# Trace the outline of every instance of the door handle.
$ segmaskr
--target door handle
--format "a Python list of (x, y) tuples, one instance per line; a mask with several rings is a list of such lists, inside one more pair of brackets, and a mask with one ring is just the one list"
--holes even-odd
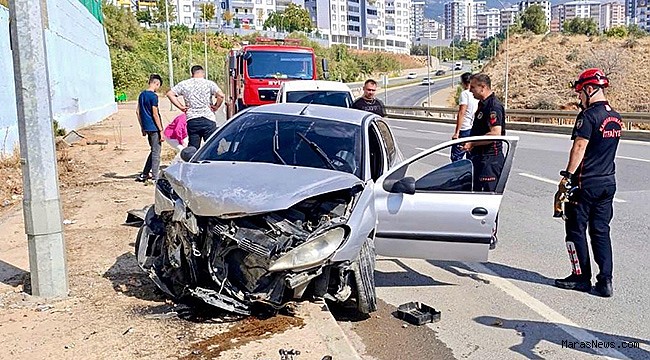
[(472, 214), (476, 216), (484, 216), (488, 215), (488, 210), (482, 207), (477, 207), (472, 210)]

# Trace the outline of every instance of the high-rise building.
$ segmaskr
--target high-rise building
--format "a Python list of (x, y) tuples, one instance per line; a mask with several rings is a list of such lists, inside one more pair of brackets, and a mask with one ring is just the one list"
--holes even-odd
[(607, 30), (613, 27), (626, 25), (626, 16), (625, 5), (621, 2), (612, 1), (614, 2), (603, 3), (601, 6), (600, 15), (600, 30), (602, 31)]
[(457, 40), (472, 40), (476, 39), (477, 25), (477, 14), (486, 10), (486, 1), (462, 0), (453, 0), (444, 4), (444, 14), (446, 38)]
[(425, 2), (423, 1), (414, 1), (411, 3), (410, 22), (410, 38), (413, 39), (423, 37), (424, 29), (424, 24), (425, 20), (424, 16)]
[(625, 0), (626, 22), (628, 25), (637, 23), (636, 22), (636, 5), (638, 0)]
[(650, 2), (647, 0), (638, 0), (636, 4), (635, 23), (641, 28), (647, 31), (650, 31)]
[(500, 11), (500, 20), (501, 32), (505, 32), (508, 27), (515, 24), (517, 17), (519, 13), (519, 10), (517, 6), (513, 6), (508, 8), (502, 9)]
[(487, 10), (477, 13), (477, 40), (482, 41), (488, 38), (495, 36), (501, 32), (501, 18), (499, 9), (493, 9), (495, 8)]
[(428, 39), (437, 40), (441, 40), (445, 39), (445, 25), (432, 19), (425, 19), (424, 22), (423, 38)]
[(525, 0), (520, 2), (518, 8), (520, 13), (523, 13), (525, 10), (534, 5), (540, 6), (544, 12), (546, 19), (546, 23), (550, 28), (551, 18), (551, 5), (550, 1), (542, 0)]
[(601, 16), (600, 18), (601, 3), (596, 1), (588, 0), (578, 0), (576, 1), (572, 1), (554, 6), (557, 10), (552, 10), (552, 14), (557, 14), (559, 22), (560, 29), (562, 29), (565, 22), (570, 21), (575, 18), (582, 18), (584, 19), (591, 18), (595, 23), (600, 25)]

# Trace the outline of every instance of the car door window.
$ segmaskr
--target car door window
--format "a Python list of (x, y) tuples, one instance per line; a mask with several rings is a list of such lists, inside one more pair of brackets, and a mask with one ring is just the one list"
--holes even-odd
[(380, 135), (386, 147), (387, 157), (388, 162), (389, 166), (395, 163), (396, 155), (397, 151), (396, 150), (394, 138), (387, 124), (382, 120), (377, 119), (376, 124)]
[(380, 140), (380, 136), (374, 124), (368, 128), (369, 140), (369, 155), (370, 175), (372, 179), (376, 181), (384, 172), (384, 155), (382, 141)]
[(480, 192), (503, 193), (503, 186), (498, 186), (508, 149), (508, 143), (504, 141), (497, 141), (482, 146), (476, 150), (467, 158), (453, 162), (449, 159), (452, 146), (443, 148), (402, 166), (386, 179), (395, 181), (407, 177), (415, 178), (415, 192)]

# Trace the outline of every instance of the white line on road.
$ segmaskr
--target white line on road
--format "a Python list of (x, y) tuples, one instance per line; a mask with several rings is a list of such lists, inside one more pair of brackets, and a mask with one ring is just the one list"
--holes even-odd
[(445, 133), (437, 131), (425, 130), (419, 129), (414, 130), (417, 132), (425, 133), (440, 134), (445, 134)]
[(646, 162), (650, 163), (650, 160), (646, 159), (632, 157), (622, 156), (616, 156), (616, 158), (630, 160), (645, 162)]
[[(517, 173), (521, 176), (544, 182), (555, 185), (559, 184), (558, 183), (558, 181), (541, 177), (535, 175), (524, 173)], [(621, 199), (615, 198), (614, 198), (613, 202), (621, 203), (625, 203), (626, 201)]]
[[(577, 340), (587, 342), (603, 342), (598, 338), (572, 321), (516, 286), (511, 282), (501, 277), (488, 268), (484, 265), (476, 263), (463, 263), (468, 267), (481, 275), (486, 277), (488, 281), (516, 300), (525, 305), (550, 322), (554, 324)], [(602, 349), (595, 347), (591, 350), (601, 355), (611, 357), (618, 359), (630, 359), (614, 349)]]
[(405, 130), (409, 128), (393, 125), (391, 127), (396, 129)]

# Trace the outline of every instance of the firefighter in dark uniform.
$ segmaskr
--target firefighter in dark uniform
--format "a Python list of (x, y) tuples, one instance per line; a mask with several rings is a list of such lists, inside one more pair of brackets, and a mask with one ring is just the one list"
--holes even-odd
[(572, 265), (572, 274), (566, 278), (554, 280), (557, 287), (587, 292), (591, 290), (592, 272), (586, 233), (588, 227), (595, 260), (599, 270), (593, 290), (596, 295), (607, 297), (612, 296), (612, 251), (609, 224), (613, 215), (613, 201), (616, 188), (614, 161), (621, 134), (622, 124), (620, 115), (611, 108), (606, 99), (603, 89), (609, 86), (609, 80), (601, 69), (586, 69), (573, 84), (574, 90), (578, 93), (582, 110), (577, 117), (572, 135), (573, 144), (566, 169), (560, 172), (562, 178), (558, 187), (572, 190), (569, 194), (564, 210), (565, 214), (566, 243)]
[[(481, 73), (470, 76), (470, 90), (475, 98), (480, 101), (475, 116), (471, 131), (469, 136), (502, 135), (506, 134), (505, 111), (504, 107), (491, 89), (491, 81), (488, 75)], [(464, 145), (463, 150), (469, 151), (474, 168), (474, 191), (489, 192), (494, 192), (503, 168), (505, 160), (501, 142), (489, 141), (482, 142), (469, 142)], [(496, 220), (491, 243), (489, 249), (494, 249), (497, 243), (496, 230)]]

